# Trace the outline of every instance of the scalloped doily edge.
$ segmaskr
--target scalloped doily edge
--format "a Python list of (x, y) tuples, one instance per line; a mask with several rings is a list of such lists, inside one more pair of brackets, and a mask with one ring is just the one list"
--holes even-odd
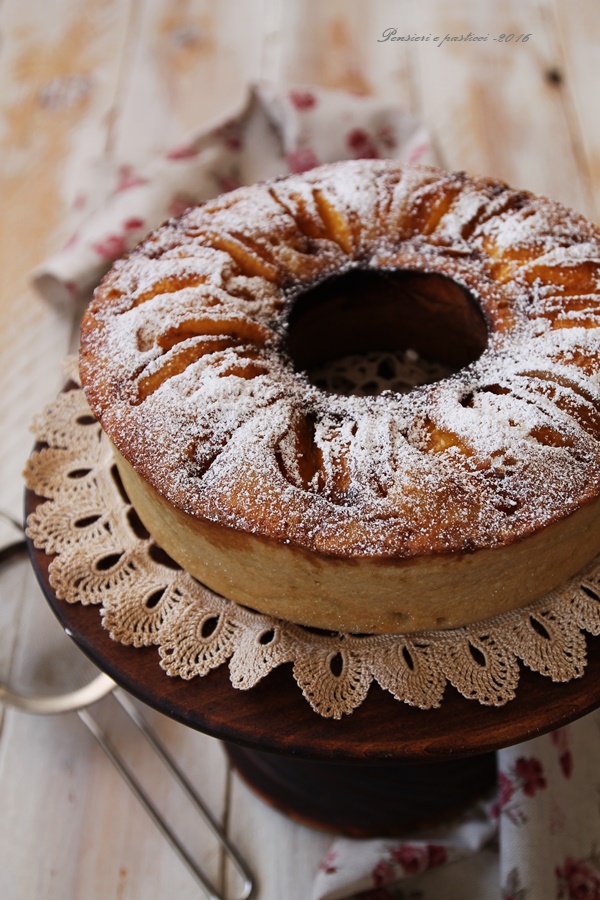
[[(448, 682), (465, 697), (486, 705), (502, 706), (516, 696), (521, 664), (559, 683), (582, 677), (586, 663), (585, 633), (600, 634), (600, 558), (565, 586), (526, 608), (452, 631), (373, 636), (325, 635), (251, 611), (211, 592), (182, 570), (169, 564), (140, 524), (116, 479), (110, 445), (89, 410), (81, 388), (61, 393), (33, 422), (34, 435), (45, 447), (32, 453), (25, 470), (27, 487), (43, 499), (35, 512), (28, 517), (27, 532), (36, 547), (53, 557), (49, 569), (50, 582), (59, 599), (101, 606), (102, 623), (115, 641), (135, 647), (156, 645), (165, 675), (191, 679), (228, 662), (232, 687), (248, 691), (282, 663), (292, 663), (295, 680), (309, 704), (319, 715), (334, 719), (353, 712), (365, 699), (373, 680), (400, 701), (424, 709), (440, 707)], [(72, 378), (76, 371), (71, 364), (67, 369)]]

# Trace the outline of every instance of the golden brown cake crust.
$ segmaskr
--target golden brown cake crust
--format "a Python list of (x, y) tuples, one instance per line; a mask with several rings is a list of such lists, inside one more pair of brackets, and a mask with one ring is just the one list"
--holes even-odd
[[(362, 161), (337, 164), (227, 194), (166, 223), (112, 269), (96, 293), (82, 323), (81, 374), (89, 404), (125, 461), (170, 505), (198, 520), (333, 559), (405, 560), (509, 546), (571, 515), (600, 494), (600, 386), (597, 361), (600, 348), (600, 232), (585, 219), (553, 202), (487, 179), (382, 161)], [(410, 273), (407, 297), (426, 295), (421, 309), (441, 315), (442, 335), (453, 320), (464, 317), (467, 329), (481, 329), (471, 307), (479, 306), (485, 321), (482, 335), (473, 337), (482, 354), (450, 377), (404, 394), (350, 397), (320, 391), (289, 358), (313, 341), (318, 356), (320, 320), (329, 328), (336, 308), (312, 308), (291, 334), (297, 298), (328, 278), (356, 273)], [(395, 310), (387, 294), (377, 308), (383, 325)], [(437, 279), (433, 303), (418, 279)]]

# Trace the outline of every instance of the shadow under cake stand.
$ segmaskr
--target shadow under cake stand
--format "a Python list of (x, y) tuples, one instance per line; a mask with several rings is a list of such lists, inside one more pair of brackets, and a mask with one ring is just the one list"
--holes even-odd
[[(423, 710), (399, 702), (374, 683), (364, 703), (341, 720), (324, 719), (312, 710), (294, 681), (290, 664), (282, 665), (247, 692), (232, 688), (226, 663), (203, 677), (188, 681), (166, 675), (160, 667), (156, 647), (135, 648), (114, 642), (101, 624), (99, 609), (59, 600), (50, 584), (48, 570), (51, 558), (28, 542), (32, 563), (48, 602), (64, 628), (93, 662), (129, 693), (173, 719), (221, 740), (236, 770), (257, 794), (288, 816), (311, 826), (358, 837), (401, 833), (447, 819), (460, 812), (492, 786), (495, 779), (495, 752), (569, 723), (600, 706), (600, 638), (587, 635), (588, 661), (584, 677), (561, 685), (522, 667), (516, 698), (502, 707), (488, 707), (466, 699), (449, 686), (439, 709)], [(41, 499), (26, 491), (26, 513), (32, 512)]]

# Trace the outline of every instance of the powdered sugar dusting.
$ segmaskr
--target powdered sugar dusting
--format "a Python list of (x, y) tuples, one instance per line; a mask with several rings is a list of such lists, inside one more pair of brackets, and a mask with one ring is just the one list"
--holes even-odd
[[(600, 305), (599, 301), (600, 243), (598, 231), (574, 212), (491, 180), (367, 159), (324, 167), (305, 174), (232, 192), (167, 223), (114, 268), (97, 292), (83, 324), (81, 371), (90, 406), (119, 450), (157, 490), (178, 506), (198, 516), (333, 555), (406, 556), (506, 544), (570, 513), (600, 492)], [(468, 289), (480, 304), (488, 323), (488, 347), (480, 358), (454, 375), (433, 367), (433, 378), (419, 376), (423, 362), (405, 355), (402, 360), (412, 385), (401, 385), (394, 370), (383, 393), (346, 394), (340, 387), (349, 370), (331, 371), (342, 382), (317, 385), (293, 367), (285, 348), (294, 297), (335, 273), (380, 268), (442, 274)]]

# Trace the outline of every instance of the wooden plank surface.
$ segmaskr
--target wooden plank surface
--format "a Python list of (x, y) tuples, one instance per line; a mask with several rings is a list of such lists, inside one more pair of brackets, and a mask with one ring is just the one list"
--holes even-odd
[(252, 0), (248, 3), (212, 3), (208, 0), (178, 0), (168, 3), (163, 0), (136, 3), (132, 20), (123, 80), (111, 128), (111, 152), (119, 163), (141, 163), (160, 154), (209, 122), (221, 118), (224, 112), (235, 109), (243, 100), (249, 83), (259, 76), (262, 36), (263, 0)]
[[(28, 286), (31, 269), (66, 240), (76, 218), (85, 212), (81, 194), (89, 192), (89, 177), (107, 164), (139, 164), (236, 105), (250, 80), (267, 77), (278, 84), (312, 83), (387, 97), (426, 119), (444, 165), (490, 174), (566, 202), (594, 218), (600, 215), (600, 127), (597, 114), (600, 27), (595, 0), (530, 0), (493, 4), (472, 0), (412, 2), (408, 0), (219, 0), (4, 0), (0, 6), (0, 272), (0, 413), (4, 446), (0, 459), (0, 506), (20, 516), (22, 489), (20, 473), (31, 443), (27, 426), (33, 414), (54, 395), (62, 380), (59, 364), (76, 326), (75, 315), (61, 315), (43, 304)], [(198, 896), (187, 872), (147, 821), (78, 721), (72, 717), (42, 719), (0, 710), (0, 896), (9, 900), (42, 896), (51, 900)], [(149, 717), (255, 868), (264, 900), (306, 900), (330, 837), (298, 825), (266, 807), (230, 772), (218, 743), (153, 713)], [(31, 577), (22, 574), (2, 596), (0, 674), (22, 662), (32, 633), (26, 623), (39, 607)], [(188, 811), (149, 769), (149, 778), (166, 806), (190, 833), (194, 831)], [(196, 848), (218, 880), (225, 867), (207, 837), (199, 835)], [(110, 710), (101, 713), (122, 732), (125, 747), (138, 754), (136, 739)], [(483, 42), (449, 41), (436, 47), (433, 36), (469, 34), (489, 36)], [(431, 37), (430, 41), (380, 41), (386, 28), (397, 28), (397, 35)], [(499, 41), (500, 34), (531, 35), (527, 41)]]
[(600, 218), (600, 122), (597, 114), (598, 76), (600, 69), (600, 21), (597, 6), (578, 0), (568, 6), (555, 0), (551, 9), (544, 8), (544, 14), (550, 22), (549, 28), (557, 44), (557, 58), (560, 53), (559, 73), (563, 76), (566, 115), (569, 119), (569, 129), (580, 174), (586, 190), (586, 202), (581, 210), (597, 222)]

